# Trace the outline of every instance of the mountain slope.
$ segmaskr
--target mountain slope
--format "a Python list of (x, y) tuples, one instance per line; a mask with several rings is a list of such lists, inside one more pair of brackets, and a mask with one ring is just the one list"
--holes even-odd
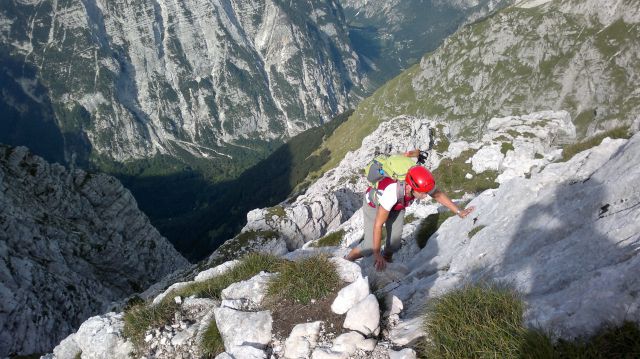
[(147, 217), (139, 211), (131, 194), (113, 177), (76, 170), (69, 171), (57, 164), (51, 164), (32, 154), (24, 147), (11, 147), (0, 145), (0, 353), (3, 357), (13, 352), (25, 354), (39, 353), (50, 349), (88, 317), (107, 310), (111, 303), (141, 290), (188, 263), (155, 228), (151, 226)]
[[(76, 152), (78, 161), (90, 158), (120, 162), (166, 154), (178, 158), (204, 158), (213, 161), (228, 159), (236, 154), (251, 151), (244, 146), (261, 148), (267, 146), (259, 140), (285, 139), (303, 130), (323, 123), (349, 107), (352, 94), (360, 88), (359, 59), (350, 47), (340, 6), (334, 1), (274, 1), (218, 0), (211, 2), (199, 0), (163, 1), (135, 4), (118, 0), (61, 1), (52, 0), (39, 2), (4, 2), (0, 9), (0, 50), (2, 75), (11, 81), (3, 82), (3, 106), (14, 110), (12, 122), (23, 124), (33, 115), (22, 110), (15, 98), (31, 98), (47, 112), (52, 112), (64, 140), (67, 160)], [(1, 141), (11, 140), (13, 133), (4, 133)]]
[(360, 56), (367, 71), (368, 87), (373, 90), (411, 65), (419, 61), (423, 54), (434, 50), (463, 23), (476, 20), (505, 5), (510, 1), (488, 0), (475, 1), (407, 0), (341, 0), (349, 27), (349, 36), (356, 51)]
[(640, 105), (639, 80), (640, 72), (640, 32), (638, 26), (640, 15), (636, 2), (628, 0), (614, 2), (555, 0), (531, 7), (539, 2), (531, 2), (503, 9), (487, 19), (466, 26), (447, 39), (442, 46), (432, 53), (425, 55), (421, 62), (387, 83), (358, 105), (353, 116), (339, 128), (327, 142), (327, 148), (332, 154), (332, 160), (325, 166), (325, 170), (334, 167), (347, 151), (357, 148), (364, 137), (375, 129), (378, 123), (402, 114), (421, 116), (450, 123), (454, 137), (479, 138), (490, 117), (527, 113), (542, 110), (568, 110), (574, 120), (580, 136), (592, 134), (596, 131), (632, 122)]

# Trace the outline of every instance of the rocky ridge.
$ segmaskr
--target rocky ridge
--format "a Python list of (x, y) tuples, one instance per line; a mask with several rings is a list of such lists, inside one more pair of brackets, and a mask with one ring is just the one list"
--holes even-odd
[(95, 174), (76, 169), (68, 170), (58, 164), (51, 164), (32, 154), (24, 147), (11, 147), (0, 145), (0, 279), (0, 324), (0, 355), (4, 356), (13, 353), (29, 354), (48, 350), (74, 330), (87, 318), (111, 308), (112, 303), (140, 291), (188, 263), (150, 223), (147, 217), (139, 211), (133, 197), (115, 178), (102, 174)]

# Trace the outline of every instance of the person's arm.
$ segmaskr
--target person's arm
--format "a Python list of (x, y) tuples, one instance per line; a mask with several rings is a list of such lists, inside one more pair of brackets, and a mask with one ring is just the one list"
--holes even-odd
[(383, 224), (387, 221), (390, 211), (386, 210), (382, 206), (378, 206), (374, 223), (373, 230), (373, 245), (374, 265), (377, 270), (384, 270), (386, 266), (386, 261), (381, 253), (382, 231)]
[(443, 192), (437, 189), (431, 196), (433, 198), (439, 203), (443, 205), (459, 216), (460, 218), (464, 218), (475, 209), (473, 206), (460, 210), (456, 204)]

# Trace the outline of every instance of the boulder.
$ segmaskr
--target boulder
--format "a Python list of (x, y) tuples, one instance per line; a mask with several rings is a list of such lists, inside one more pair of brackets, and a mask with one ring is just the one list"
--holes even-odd
[(234, 347), (250, 345), (259, 348), (265, 348), (271, 340), (272, 336), (272, 319), (270, 311), (252, 312), (242, 312), (227, 308), (216, 308), (214, 312), (216, 324), (223, 339), (226, 351), (230, 351)]
[(353, 306), (361, 301), (370, 294), (368, 278), (361, 278), (348, 285), (340, 290), (331, 306), (333, 312), (340, 315), (348, 312)]
[(375, 295), (369, 294), (366, 298), (351, 308), (347, 313), (345, 321), (343, 325), (345, 328), (357, 331), (366, 336), (372, 335), (379, 331), (380, 314), (379, 309), (379, 305)]

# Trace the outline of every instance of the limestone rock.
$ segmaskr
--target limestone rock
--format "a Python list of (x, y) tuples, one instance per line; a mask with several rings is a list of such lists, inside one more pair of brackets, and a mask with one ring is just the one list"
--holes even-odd
[(367, 297), (370, 293), (368, 279), (366, 278), (361, 278), (341, 289), (331, 306), (332, 311), (337, 314), (342, 314), (346, 313), (355, 305)]
[(218, 308), (214, 310), (216, 323), (224, 342), (226, 351), (228, 351), (235, 347), (249, 345), (256, 347), (266, 347), (272, 339), (272, 320), (270, 311), (252, 312), (242, 312), (227, 308)]
[(296, 325), (285, 342), (284, 353), (284, 358), (291, 359), (301, 359), (308, 358), (315, 347), (316, 346), (321, 327), (321, 322), (318, 321), (310, 323)]
[(257, 275), (245, 281), (237, 282), (222, 290), (221, 297), (224, 300), (247, 300), (247, 305), (251, 308), (256, 308), (260, 306), (266, 295), (267, 288), (269, 283), (276, 274), (262, 272)]
[(369, 294), (367, 297), (350, 309), (347, 313), (344, 324), (345, 328), (357, 331), (366, 336), (372, 335), (379, 329), (380, 319), (379, 305), (375, 295)]

